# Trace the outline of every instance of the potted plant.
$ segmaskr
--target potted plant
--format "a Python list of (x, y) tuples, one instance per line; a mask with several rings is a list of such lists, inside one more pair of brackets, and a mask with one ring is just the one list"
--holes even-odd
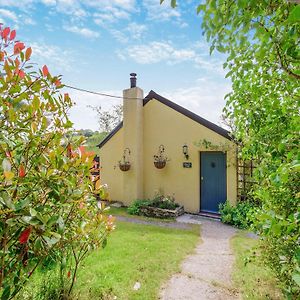
[[(128, 148), (126, 148), (123, 155), (122, 160), (119, 161), (119, 167), (121, 171), (127, 171), (129, 170), (131, 165), (129, 160), (128, 157), (126, 157), (130, 155), (130, 149)], [(127, 156), (126, 155), (127, 153)]]
[(163, 145), (160, 145), (159, 147), (158, 154), (156, 155), (154, 155), (154, 164), (156, 168), (161, 169), (165, 167), (166, 166), (166, 162), (169, 160), (165, 154), (164, 155), (165, 149)]

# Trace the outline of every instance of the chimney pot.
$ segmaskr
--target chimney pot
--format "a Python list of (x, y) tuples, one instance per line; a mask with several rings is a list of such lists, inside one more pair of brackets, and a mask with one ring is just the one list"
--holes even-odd
[(130, 73), (130, 77), (131, 75), (130, 80), (130, 86), (131, 88), (135, 88), (136, 86), (136, 78), (137, 74), (135, 73)]

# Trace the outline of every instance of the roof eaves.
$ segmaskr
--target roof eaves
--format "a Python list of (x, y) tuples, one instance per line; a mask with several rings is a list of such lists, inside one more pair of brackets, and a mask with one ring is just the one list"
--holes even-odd
[(121, 122), (107, 135), (107, 136), (96, 146), (100, 148), (105, 144), (115, 135), (118, 130), (122, 128), (123, 124), (123, 121)]
[[(180, 113), (211, 130), (224, 137), (230, 140), (234, 140), (233, 139), (230, 134), (230, 132), (219, 126), (205, 119), (194, 113), (175, 103), (163, 97), (151, 90), (148, 94), (143, 100), (143, 106), (147, 104), (150, 100), (155, 99)], [(121, 129), (123, 125), (123, 121), (122, 121), (96, 146), (100, 148), (110, 140), (117, 132), (117, 131)]]

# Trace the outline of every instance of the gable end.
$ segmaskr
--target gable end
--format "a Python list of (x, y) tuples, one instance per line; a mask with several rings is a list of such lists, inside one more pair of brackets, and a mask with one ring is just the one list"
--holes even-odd
[(230, 137), (230, 132), (215, 124), (207, 120), (192, 112), (173, 102), (163, 97), (151, 90), (148, 95), (144, 98), (144, 100), (143, 104), (145, 105), (153, 98), (162, 103), (182, 114), (209, 129), (230, 140), (232, 140), (231, 135)]
[[(179, 105), (163, 97), (151, 90), (148, 95), (144, 98), (143, 102), (143, 106), (147, 104), (150, 100), (154, 99), (162, 103), (180, 113), (200, 124), (209, 129), (226, 138), (232, 141), (232, 137), (230, 136), (230, 132), (215, 124), (186, 109)], [(96, 146), (100, 148), (110, 140), (115, 134), (118, 131), (123, 127), (123, 121), (122, 121)]]
[(117, 131), (123, 127), (123, 121), (119, 123), (105, 138), (97, 145), (96, 146), (100, 148), (105, 144), (114, 136)]

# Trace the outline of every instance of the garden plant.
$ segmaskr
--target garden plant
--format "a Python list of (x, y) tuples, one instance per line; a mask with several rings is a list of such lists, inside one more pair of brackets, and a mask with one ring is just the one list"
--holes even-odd
[(98, 202), (95, 193), (104, 193), (99, 182), (94, 185), (90, 178), (90, 169), (92, 165), (93, 154), (86, 151), (82, 145), (83, 139), (71, 139), (73, 129), (66, 113), (73, 104), (68, 94), (61, 94), (62, 84), (59, 77), (51, 75), (46, 65), (38, 70), (31, 62), (32, 49), (16, 39), (16, 31), (1, 25), (0, 30), (1, 39), (0, 44), (0, 296), (2, 300), (14, 298), (31, 278), (35, 271), (50, 257), (60, 267), (60, 299), (67, 299), (71, 294), (79, 265), (91, 250), (105, 244), (107, 236), (113, 228), (113, 218), (105, 215), (101, 206)]
[[(168, 210), (174, 210), (179, 207), (179, 204), (175, 202), (175, 200), (174, 196), (166, 195), (158, 191), (152, 199), (138, 199), (134, 201), (133, 202), (127, 209), (129, 214), (136, 215), (143, 215), (142, 209), (140, 208), (146, 207), (150, 207)], [(155, 217), (155, 215), (152, 216)]]

